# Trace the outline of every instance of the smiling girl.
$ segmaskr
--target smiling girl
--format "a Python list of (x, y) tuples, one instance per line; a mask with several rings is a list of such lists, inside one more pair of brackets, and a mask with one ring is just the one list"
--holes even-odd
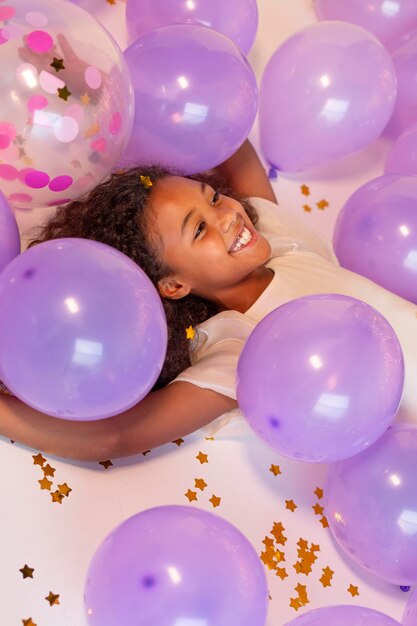
[(168, 348), (166, 361), (153, 391), (136, 406), (117, 416), (89, 422), (67, 421), (43, 415), (12, 397), (0, 395), (0, 431), (2, 435), (48, 453), (79, 460), (96, 460), (132, 455), (184, 436), (219, 418), (217, 428), (226, 420), (220, 416), (236, 407), (235, 378), (238, 358), (246, 340), (258, 321), (279, 305), (298, 297), (316, 293), (338, 293), (358, 298), (377, 308), (395, 328), (404, 352), (406, 375), (400, 415), (404, 418), (417, 420), (417, 393), (412, 382), (417, 379), (417, 322), (414, 305), (364, 278), (340, 267), (331, 249), (317, 234), (277, 205), (273, 190), (256, 153), (248, 141), (212, 174), (184, 177), (158, 167), (140, 167), (112, 175), (86, 197), (61, 208), (34, 243), (62, 237), (84, 237), (111, 245), (130, 257), (147, 273), (161, 296), (168, 322)]

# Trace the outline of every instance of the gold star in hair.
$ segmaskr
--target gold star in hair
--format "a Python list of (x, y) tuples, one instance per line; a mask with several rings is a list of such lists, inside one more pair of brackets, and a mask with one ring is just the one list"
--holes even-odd
[(153, 185), (153, 184), (149, 176), (146, 176), (140, 175), (140, 181), (143, 186), (147, 189)]
[(189, 327), (185, 329), (186, 334), (186, 338), (190, 340), (194, 339), (196, 332), (194, 328), (190, 325)]

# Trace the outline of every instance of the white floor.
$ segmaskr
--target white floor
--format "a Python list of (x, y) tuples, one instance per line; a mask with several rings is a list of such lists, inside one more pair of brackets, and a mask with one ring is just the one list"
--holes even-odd
[[(213, 439), (207, 439), (208, 432), (195, 433), (179, 446), (175, 443), (128, 460), (116, 461), (107, 469), (99, 464), (75, 464), (48, 457), (42, 466), (34, 464), (36, 452), (0, 438), (0, 624), (7, 626), (84, 626), (83, 585), (88, 564), (97, 546), (113, 527), (134, 513), (156, 505), (183, 504), (216, 512), (235, 524), (248, 538), (260, 554), (275, 522), (283, 524), (286, 543), (274, 545), (286, 555), (281, 565), (288, 575), (283, 581), (274, 570), (267, 571), (271, 599), (267, 626), (282, 626), (305, 610), (332, 604), (365, 605), (400, 620), (407, 596), (398, 589), (365, 574), (338, 552), (319, 512), (316, 489), (323, 486), (325, 467), (308, 465), (281, 458), (261, 443), (238, 418), (236, 423), (217, 433)], [(382, 173), (387, 144), (380, 140), (358, 154), (332, 165), (320, 167), (308, 175), (281, 176), (275, 184), (279, 201), (330, 238), (337, 213), (349, 195), (363, 183)], [(259, 78), (268, 59), (276, 47), (292, 33), (315, 20), (312, 0), (259, 0), (260, 22), (257, 40), (249, 58)], [(124, 48), (124, 3), (119, 0), (112, 6), (104, 0), (85, 0), (96, 7), (97, 14)], [(321, 547), (310, 573), (297, 573), (295, 568), (300, 537)], [(22, 235), (44, 218), (45, 211), (17, 211)], [(296, 585), (305, 585), (309, 603), (298, 611), (290, 606), (303, 597), (304, 589)], [(67, 485), (71, 490), (60, 502), (54, 502), (51, 493), (67, 493)], [(26, 565), (34, 569), (33, 576), (24, 578), (20, 570)], [(50, 490), (41, 488), (39, 481), (49, 474)], [(195, 486), (195, 480), (203, 478), (207, 485), (204, 491)], [(196, 494), (197, 500), (191, 501), (185, 496), (189, 489)], [(301, 184), (309, 186), (310, 196), (301, 194)], [(202, 463), (197, 457), (200, 452), (207, 455), (208, 462)], [(255, 127), (250, 138), (257, 147), (258, 141)], [(293, 512), (285, 505), (291, 500), (298, 506)], [(316, 207), (323, 199), (329, 203), (325, 209)], [(46, 599), (51, 592), (59, 596), (56, 601)], [(274, 475), (272, 465), (280, 467), (281, 474)], [(311, 212), (305, 212), (304, 204), (311, 206)]]

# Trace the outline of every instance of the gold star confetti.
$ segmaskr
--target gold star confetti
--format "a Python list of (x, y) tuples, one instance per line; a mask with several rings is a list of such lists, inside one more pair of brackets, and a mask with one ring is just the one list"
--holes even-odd
[(324, 509), (321, 505), (317, 503), (313, 506), (312, 507), (315, 513), (315, 515), (323, 515)]
[(190, 325), (189, 327), (185, 329), (187, 339), (190, 340), (194, 339), (196, 332), (194, 328)]
[(285, 568), (277, 568), (276, 571), (276, 575), (282, 580), (289, 576), (288, 575)]
[(286, 500), (286, 509), (287, 509), (293, 512), (297, 509), (297, 505), (295, 504), (293, 500)]
[(309, 196), (310, 194), (310, 189), (307, 185), (303, 184), (300, 188), (301, 190), (301, 194), (305, 196)]
[(297, 611), (302, 607), (302, 605), (301, 601), (297, 598), (290, 598), (290, 601), (289, 606)]
[(271, 464), (269, 471), (275, 476), (279, 475), (282, 473), (279, 465), (277, 465)]
[(50, 490), (53, 483), (46, 477), (42, 478), (44, 479), (38, 480), (42, 491), (43, 490)]
[(71, 96), (71, 93), (68, 89), (66, 85), (65, 84), (63, 88), (58, 88), (57, 91), (59, 98), (63, 99), (64, 101), (68, 101), (69, 96)]
[(316, 544), (313, 544), (312, 542), (310, 549), (312, 552), (316, 552), (321, 550), (320, 545)]
[(23, 626), (37, 626), (32, 620), (31, 616), (30, 618), (26, 619), (22, 619)]
[(323, 497), (323, 489), (319, 487), (318, 486), (314, 492), (314, 493), (318, 499), (322, 499)]
[(273, 547), (274, 545), (274, 540), (271, 538), (267, 536), (262, 540), (262, 544), (263, 542), (265, 546), (269, 547)]
[(63, 59), (59, 59), (55, 57), (53, 57), (53, 62), (49, 65), (54, 68), (56, 72), (58, 72), (65, 69), (65, 67)]
[(143, 454), (141, 455), (145, 456), (151, 452), (151, 450), (147, 450), (141, 453)]
[(56, 470), (55, 468), (51, 467), (51, 465), (49, 463), (43, 467), (44, 476), (49, 476), (54, 477), (54, 474)]
[(213, 437), (206, 437), (204, 438), (208, 441), (213, 441), (216, 439)]
[(349, 594), (350, 593), (352, 597), (358, 596), (360, 595), (359, 592), (358, 587), (351, 584), (347, 590)]
[(316, 203), (317, 208), (321, 210), (323, 210), (329, 206), (329, 202), (324, 199), (323, 199)]
[(211, 498), (209, 500), (213, 506), (213, 508), (220, 506), (221, 500), (221, 498), (216, 496), (213, 494)]
[(33, 580), (33, 576), (34, 568), (30, 568), (26, 563), (23, 568), (19, 569), (19, 570), (22, 574), (24, 579), (27, 578), (32, 578)]
[(324, 515), (320, 520), (321, 525), (322, 523), (323, 528), (328, 528), (329, 526), (327, 518)]
[(297, 543), (297, 544), (301, 550), (307, 550), (308, 548), (308, 541), (302, 538), (301, 537)]
[(58, 485), (58, 489), (59, 493), (63, 495), (64, 497), (68, 497), (70, 492), (73, 490), (66, 484), (68, 483), (64, 483), (60, 485)]
[(98, 122), (94, 122), (84, 133), (84, 137), (87, 138), (91, 138), (95, 135), (99, 133), (100, 129), (100, 124), (99, 126)]
[(208, 463), (208, 455), (203, 453), (200, 451), (198, 455), (195, 457), (201, 464)]
[(197, 479), (196, 477), (195, 482), (195, 486), (196, 488), (201, 490), (202, 492), (207, 487), (207, 483), (201, 478)]
[(328, 566), (324, 568), (321, 569), (323, 573), (319, 581), (322, 583), (323, 587), (330, 587), (334, 573)]
[(88, 94), (86, 93), (80, 97), (80, 100), (83, 105), (88, 105), (90, 101), (90, 98)]
[(43, 454), (39, 453), (36, 455), (32, 455), (34, 465), (38, 465), (42, 467), (46, 461), (46, 459), (41, 455)]
[(182, 443), (184, 443), (184, 439), (180, 438), (177, 439), (171, 442), (173, 443), (177, 445), (177, 446), (181, 446)]
[(189, 502), (196, 501), (197, 501), (197, 492), (188, 489), (188, 491), (184, 494), (187, 499), (188, 497)]
[(55, 492), (51, 492), (51, 499), (53, 503), (57, 503), (62, 504), (62, 501), (64, 497), (57, 489)]
[(59, 594), (54, 594), (51, 590), (46, 598), (45, 596), (45, 600), (47, 600), (52, 608), (53, 605), (58, 605), (60, 604), (59, 599)]
[(147, 189), (153, 185), (153, 184), (149, 176), (146, 176), (140, 175), (140, 181), (143, 186)]
[(303, 206), (304, 211), (309, 213), (313, 210), (312, 209), (309, 205), (306, 204), (304, 205)]
[(110, 5), (114, 5), (116, 4), (116, 0), (106, 0), (106, 2)]
[(99, 464), (103, 466), (106, 470), (112, 466), (113, 466), (113, 464), (111, 460), (103, 460), (105, 461), (100, 461)]
[(271, 531), (271, 533), (275, 539), (276, 542), (281, 545), (285, 545), (287, 538), (282, 534), (285, 530), (281, 522), (275, 522)]

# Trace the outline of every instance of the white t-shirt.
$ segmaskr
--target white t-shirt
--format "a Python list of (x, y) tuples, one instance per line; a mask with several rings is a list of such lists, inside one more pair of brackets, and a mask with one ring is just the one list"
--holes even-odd
[[(291, 300), (308, 295), (324, 293), (342, 294), (362, 300), (372, 306), (385, 316), (396, 332), (402, 347), (405, 363), (405, 382), (401, 405), (397, 419), (417, 422), (417, 306), (388, 291), (364, 277), (340, 267), (330, 245), (326, 244), (316, 232), (305, 225), (301, 220), (269, 201), (257, 198), (249, 198), (259, 215), (259, 220), (255, 227), (271, 242), (272, 254), (266, 266), (274, 270), (274, 277), (263, 293), (245, 313), (230, 310), (221, 312), (199, 325), (196, 344), (190, 354), (192, 365), (174, 380), (188, 382), (236, 399), (236, 376), (238, 359), (245, 342), (257, 323), (275, 308)], [(213, 432), (229, 421), (234, 411), (215, 420)]]

